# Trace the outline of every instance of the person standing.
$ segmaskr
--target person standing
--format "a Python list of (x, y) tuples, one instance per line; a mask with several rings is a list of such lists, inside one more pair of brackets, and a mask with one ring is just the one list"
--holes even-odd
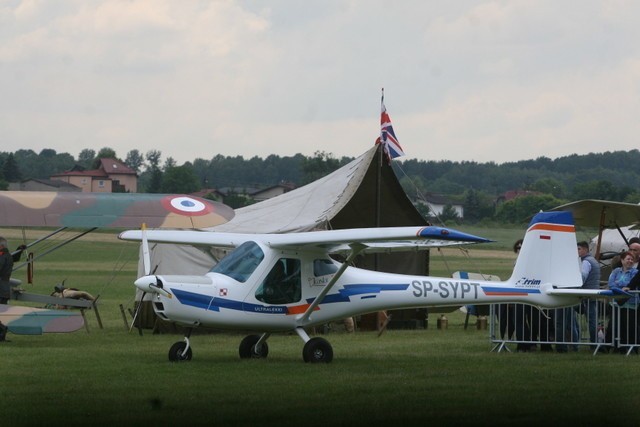
[[(499, 322), (500, 336), (502, 340), (512, 340), (516, 327), (516, 321), (515, 304), (498, 304), (499, 314)], [(522, 246), (523, 239), (518, 239), (513, 246), (513, 251), (518, 256)], [(522, 346), (518, 344), (520, 350), (524, 350)]]
[(634, 259), (634, 263), (632, 267), (637, 269), (639, 268), (640, 252), (640, 243), (632, 239), (630, 239), (629, 244), (629, 252), (633, 255)]
[(23, 252), (27, 249), (27, 245), (20, 245), (15, 253), (12, 254), (9, 250), (7, 240), (3, 237), (0, 236), (0, 304), (7, 304), (10, 297), (10, 280), (14, 263), (19, 261)]
[[(560, 309), (556, 309), (556, 339), (559, 343), (556, 346), (556, 351), (560, 353), (567, 353), (567, 343), (574, 343), (571, 347), (572, 351), (577, 351), (578, 347), (577, 343), (580, 342), (580, 331), (576, 317), (576, 312), (584, 314), (587, 318), (589, 332), (590, 342), (594, 343), (597, 342), (597, 322), (596, 299), (589, 298), (584, 300), (580, 304), (573, 307), (568, 307)], [(599, 289), (600, 269), (598, 262), (589, 254), (589, 244), (585, 241), (577, 242), (577, 249), (580, 260), (580, 269), (583, 283), (582, 288), (587, 289)]]
[[(18, 251), (12, 255), (9, 250), (7, 241), (4, 237), (0, 237), (0, 304), (7, 304), (10, 298), (11, 287), (10, 282), (14, 262), (19, 260), (26, 246), (20, 246)], [(0, 341), (5, 341), (7, 327), (0, 322)]]
[(14, 260), (12, 255), (9, 251), (7, 241), (4, 237), (0, 237), (0, 304), (6, 304), (10, 298), (10, 281)]
[[(626, 302), (621, 303), (620, 312), (620, 344), (637, 344), (637, 317), (636, 312), (638, 301), (638, 295), (636, 294)], [(621, 258), (622, 266), (615, 269), (611, 272), (608, 282), (609, 289), (617, 289), (625, 291), (632, 291), (632, 281), (638, 274), (638, 269), (634, 268), (635, 258), (631, 251), (622, 253)], [(613, 333), (611, 321), (607, 328), (607, 341), (611, 342), (611, 338)]]
[[(589, 253), (589, 245), (587, 241), (582, 241), (577, 244), (581, 265), (581, 272), (583, 284), (582, 289), (599, 289), (601, 272), (599, 262)], [(587, 319), (590, 342), (597, 343), (597, 320), (598, 316), (597, 304), (597, 300), (593, 298), (582, 299), (580, 308), (581, 312)]]

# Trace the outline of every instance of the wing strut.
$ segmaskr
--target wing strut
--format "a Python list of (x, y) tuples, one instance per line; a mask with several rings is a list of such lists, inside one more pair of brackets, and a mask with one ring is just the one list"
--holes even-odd
[(337, 282), (349, 265), (362, 250), (367, 246), (360, 243), (353, 243), (349, 245), (351, 249), (350, 253), (345, 261), (334, 275), (330, 281), (310, 305), (298, 320), (298, 324), (304, 324), (308, 322), (311, 314)]
[[(97, 229), (99, 227), (93, 227), (88, 229), (56, 245), (52, 248), (34, 257), (31, 262), (52, 252), (70, 243), (91, 232)], [(67, 227), (63, 227), (53, 232), (46, 236), (28, 245), (28, 247), (32, 246), (37, 243), (46, 239), (62, 231), (67, 229)], [(29, 263), (25, 262), (13, 268), (13, 272), (23, 267)]]

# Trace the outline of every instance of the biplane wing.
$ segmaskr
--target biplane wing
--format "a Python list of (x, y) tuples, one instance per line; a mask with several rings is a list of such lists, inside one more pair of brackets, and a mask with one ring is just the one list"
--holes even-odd
[[(377, 252), (403, 251), (491, 242), (491, 240), (447, 228), (431, 226), (417, 227), (389, 227), (315, 231), (295, 233), (277, 234), (246, 234), (211, 232), (163, 230), (146, 230), (146, 238), (151, 242), (185, 244), (200, 246), (236, 247), (247, 241), (259, 241), (275, 249), (304, 250), (324, 251), (330, 253), (348, 253), (355, 244), (363, 249), (358, 251), (370, 253)], [(142, 232), (137, 230), (130, 230), (120, 234), (119, 238), (125, 240), (142, 241)]]
[(107, 193), (0, 191), (0, 225), (5, 226), (83, 227), (110, 227), (125, 228), (138, 227), (143, 223), (154, 228), (205, 228), (215, 226), (226, 222), (234, 217), (234, 211), (224, 204), (188, 195), (147, 194), (141, 193)]
[(6, 326), (11, 333), (25, 335), (40, 335), (44, 333), (63, 333), (76, 331), (84, 326), (84, 319), (80, 313), (71, 311), (63, 310), (43, 309), (31, 307), (15, 306), (0, 304), (0, 322)]
[(568, 211), (572, 212), (576, 225), (581, 226), (607, 228), (614, 228), (640, 222), (640, 205), (636, 204), (592, 199), (586, 199), (573, 202), (556, 207), (551, 210), (556, 211)]
[(568, 211), (572, 212), (576, 225), (588, 227), (598, 227), (598, 238), (594, 256), (598, 259), (601, 259), (601, 254), (603, 242), (603, 234), (605, 229), (617, 229), (619, 234), (626, 244), (627, 240), (621, 227), (630, 225), (637, 226), (640, 222), (640, 204), (609, 201), (590, 199), (586, 199), (559, 206), (552, 209), (554, 211)]

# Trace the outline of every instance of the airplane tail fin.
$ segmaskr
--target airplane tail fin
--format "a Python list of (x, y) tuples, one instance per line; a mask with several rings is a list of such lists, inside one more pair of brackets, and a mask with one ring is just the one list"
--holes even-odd
[(577, 243), (573, 218), (571, 212), (565, 211), (541, 212), (535, 215), (528, 227), (522, 245), (514, 270), (509, 282), (513, 284), (538, 287), (542, 284), (548, 283), (558, 288), (581, 287), (582, 282), (577, 251)]

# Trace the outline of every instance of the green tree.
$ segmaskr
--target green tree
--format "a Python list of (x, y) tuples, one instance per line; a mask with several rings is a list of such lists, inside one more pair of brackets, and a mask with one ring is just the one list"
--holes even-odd
[(100, 159), (114, 159), (119, 160), (116, 154), (115, 150), (109, 147), (102, 147), (96, 156), (92, 165), (92, 169), (96, 169), (100, 167)]
[(0, 153), (0, 190), (7, 190), (8, 188), (8, 183), (4, 178), (3, 170), (6, 157), (5, 153)]
[(479, 191), (472, 188), (465, 192), (463, 201), (464, 217), (465, 223), (476, 223), (484, 219), (493, 219), (495, 212), (495, 198), (482, 191)]
[(465, 221), (471, 222), (475, 222), (479, 221), (482, 217), (482, 213), (481, 202), (479, 194), (477, 190), (471, 188), (466, 191), (463, 206), (464, 211)]
[(96, 152), (92, 149), (82, 149), (78, 155), (77, 164), (86, 169), (90, 169), (96, 157)]
[(412, 176), (410, 177), (405, 175), (398, 179), (403, 189), (410, 199), (415, 200), (423, 199), (427, 191), (427, 188), (424, 179), (420, 176)]
[(448, 204), (443, 207), (443, 210), (439, 216), (440, 220), (445, 223), (449, 222), (460, 223), (460, 218), (457, 211), (455, 209), (452, 204)]
[(615, 185), (608, 181), (602, 180), (591, 180), (591, 181), (575, 184), (573, 191), (573, 197), (577, 199), (588, 199), (611, 200), (617, 200), (618, 190)]
[(536, 181), (531, 187), (532, 190), (537, 191), (543, 193), (550, 194), (557, 198), (563, 198), (566, 191), (565, 185), (557, 179), (551, 178), (541, 178)]
[(10, 153), (6, 158), (3, 165), (2, 170), (2, 174), (5, 180), (9, 182), (18, 182), (22, 179), (22, 175), (19, 168), (18, 164), (13, 153)]
[(327, 153), (323, 151), (316, 151), (313, 157), (305, 158), (302, 163), (302, 169), (303, 173), (302, 180), (303, 185), (314, 181), (327, 175), (340, 167), (340, 162), (334, 158), (332, 153)]
[(638, 204), (640, 203), (640, 191), (636, 189), (636, 191), (631, 192), (626, 195), (624, 200), (623, 201), (627, 203), (631, 203)]
[(128, 152), (124, 162), (128, 167), (139, 173), (141, 168), (144, 164), (144, 156), (137, 149), (133, 149)]
[(234, 209), (236, 209), (250, 205), (256, 202), (246, 195), (237, 193), (233, 191), (229, 191), (223, 200), (224, 204)]
[(149, 175), (149, 181), (146, 190), (149, 193), (160, 193), (162, 188), (162, 181), (163, 175), (162, 171), (159, 166), (161, 155), (161, 151), (157, 150), (151, 150), (146, 153), (146, 159), (149, 164), (149, 167), (147, 171)]
[(518, 197), (502, 204), (497, 208), (495, 217), (498, 221), (510, 223), (520, 224), (528, 222), (535, 213), (540, 211), (544, 211), (560, 205), (564, 202), (548, 194), (542, 195), (533, 195)]
[(201, 188), (199, 180), (190, 164), (188, 163), (181, 166), (170, 167), (163, 172), (162, 183), (162, 192), (167, 193), (181, 193), (188, 194), (197, 191)]
[(177, 166), (177, 164), (174, 158), (172, 157), (168, 157), (165, 161), (165, 162), (162, 169), (164, 170), (162, 171), (166, 171), (169, 169)]

